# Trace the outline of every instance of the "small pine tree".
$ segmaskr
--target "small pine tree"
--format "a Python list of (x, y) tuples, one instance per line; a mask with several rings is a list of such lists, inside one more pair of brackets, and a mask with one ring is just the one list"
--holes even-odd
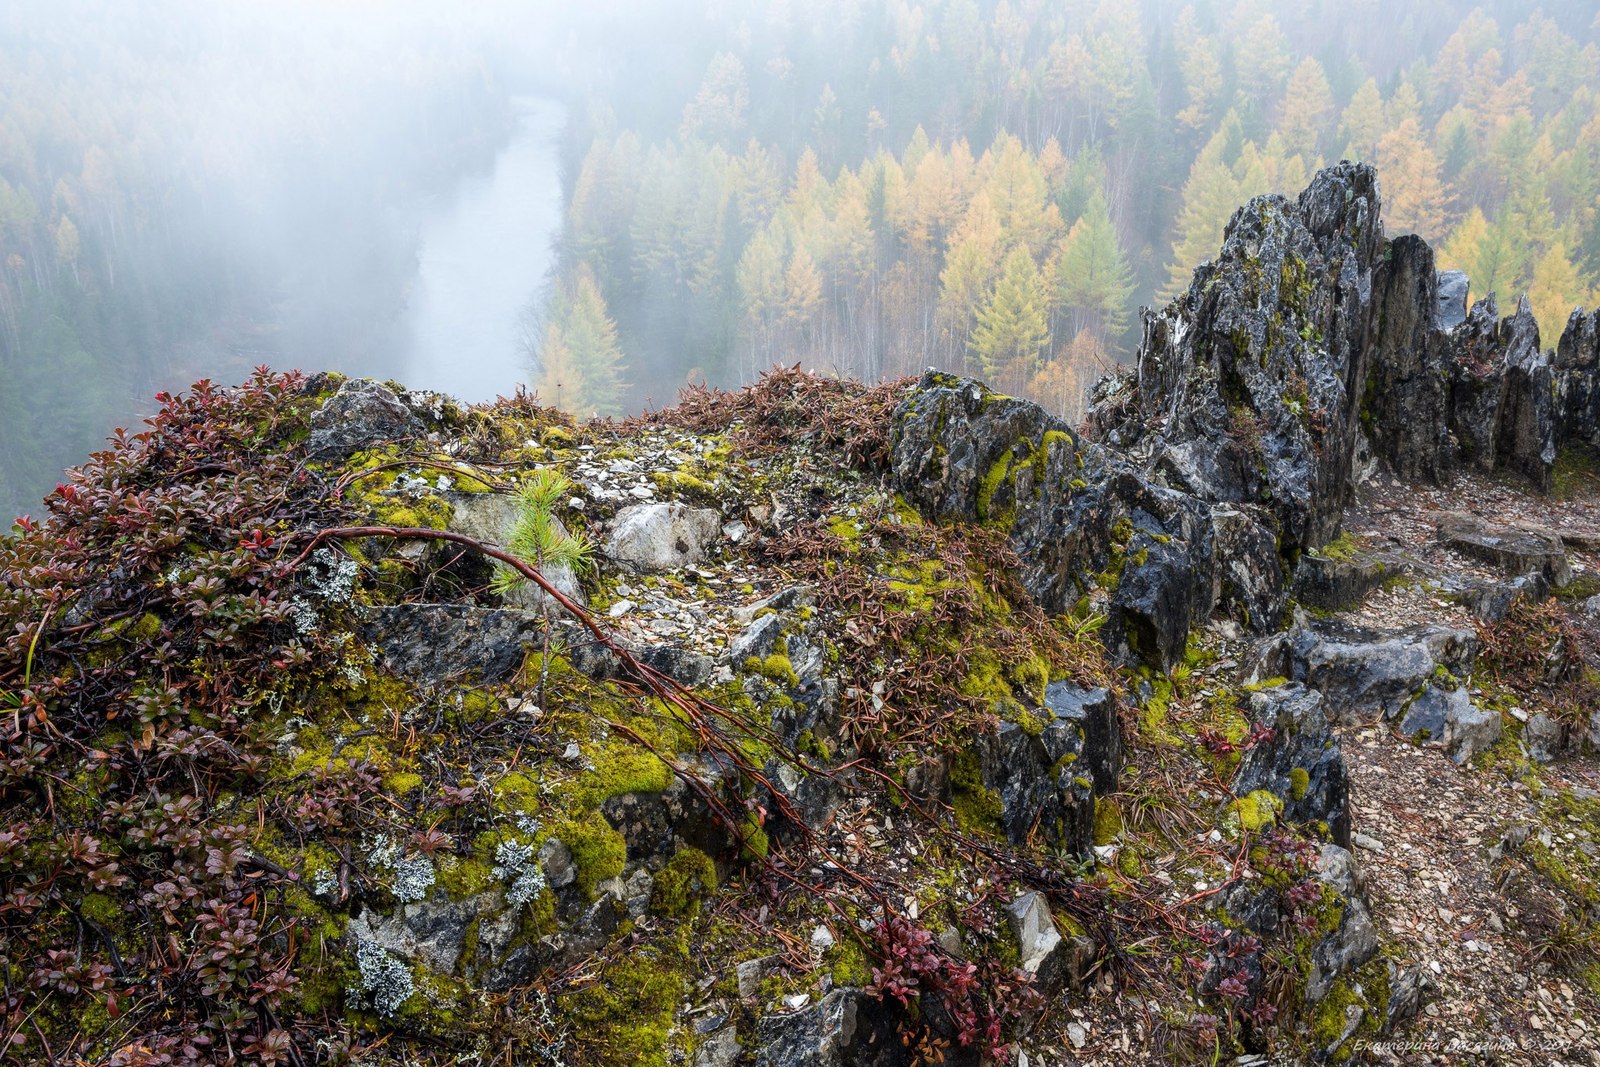
[(970, 344), (986, 376), (1004, 388), (1020, 389), (1038, 369), (1040, 355), (1048, 343), (1047, 297), (1042, 276), (1027, 250), (1019, 246), (1010, 253), (991, 297), (980, 313)]

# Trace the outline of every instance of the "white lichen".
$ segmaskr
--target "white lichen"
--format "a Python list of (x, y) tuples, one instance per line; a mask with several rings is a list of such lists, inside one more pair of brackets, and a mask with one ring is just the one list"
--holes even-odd
[(432, 861), (428, 856), (408, 854), (397, 844), (381, 833), (374, 840), (368, 851), (368, 858), (371, 863), (389, 874), (391, 893), (401, 903), (413, 903), (425, 899), (436, 881), (436, 870)]
[(436, 881), (435, 867), (431, 859), (423, 855), (415, 855), (402, 858), (394, 869), (394, 879), (391, 891), (397, 900), (408, 904), (425, 899)]
[(356, 960), (360, 986), (355, 992), (358, 999), (369, 1004), (381, 1016), (394, 1016), (415, 991), (414, 981), (406, 964), (374, 941), (357, 939)]
[(537, 860), (536, 850), (533, 845), (515, 841), (503, 841), (496, 847), (494, 875), (506, 883), (506, 899), (509, 904), (516, 907), (533, 900), (547, 887), (546, 876)]

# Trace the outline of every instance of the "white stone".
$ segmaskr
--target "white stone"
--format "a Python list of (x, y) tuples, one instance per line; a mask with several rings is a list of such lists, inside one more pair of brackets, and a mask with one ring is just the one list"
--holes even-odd
[(1063, 941), (1054, 921), (1048, 903), (1041, 893), (1030, 891), (1019, 896), (1008, 908), (1012, 926), (1018, 940), (1022, 969), (1029, 974), (1036, 974), (1049, 956)]
[(638, 572), (657, 573), (680, 569), (697, 563), (703, 558), (708, 547), (720, 533), (721, 517), (715, 510), (691, 508), (680, 502), (636, 505), (624, 508), (616, 517), (604, 551), (608, 557)]

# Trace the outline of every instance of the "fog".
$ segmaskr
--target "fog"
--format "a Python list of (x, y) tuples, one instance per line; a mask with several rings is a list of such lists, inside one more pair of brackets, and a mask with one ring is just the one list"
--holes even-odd
[(1140, 308), (1169, 299), (1217, 244), (1231, 209), (1253, 194), (1297, 190), (1318, 166), (1346, 156), (1379, 164), (1390, 232), (1420, 231), (1483, 292), (1530, 293), (1550, 340), (1570, 305), (1593, 302), (1600, 279), (1600, 22), (1591, 3), (1163, 0), (1046, 3), (1042, 0), (726, 0), (707, 4), (194, 0), (10, 0), (0, 11), (0, 510), (22, 514), (116, 425), (137, 425), (156, 393), (207, 376), (237, 382), (256, 363), (387, 377), (481, 401), (525, 386), (583, 417), (667, 403), (688, 380), (735, 386), (777, 362), (872, 379), (938, 366), (979, 375), (1074, 417), (1093, 378), (1132, 357)]

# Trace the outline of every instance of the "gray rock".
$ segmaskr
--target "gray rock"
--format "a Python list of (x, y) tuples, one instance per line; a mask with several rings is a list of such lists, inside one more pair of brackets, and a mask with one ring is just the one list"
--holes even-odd
[(1333, 736), (1320, 694), (1297, 683), (1289, 683), (1248, 694), (1248, 709), (1252, 725), (1274, 729), (1273, 739), (1255, 744), (1245, 753), (1231, 788), (1236, 796), (1245, 796), (1258, 789), (1266, 789), (1283, 800), (1285, 820), (1305, 824), (1324, 823), (1332, 840), (1345, 848), (1350, 845), (1350, 825), (1348, 781), (1339, 740)]
[(1500, 582), (1472, 582), (1452, 593), (1452, 598), (1463, 605), (1476, 617), (1490, 622), (1503, 620), (1515, 605), (1522, 602), (1539, 604), (1551, 596), (1551, 585), (1542, 572), (1533, 572)]
[(1448, 722), (1458, 721), (1471, 710), (1470, 696), (1466, 688), (1437, 685), (1429, 683), (1406, 707), (1400, 721), (1399, 732), (1406, 737), (1419, 741), (1441, 743), (1446, 733)]
[(733, 639), (729, 648), (729, 661), (737, 667), (751, 658), (764, 659), (774, 653), (786, 623), (785, 617), (775, 613), (756, 619), (748, 628)]
[(639, 662), (689, 687), (699, 687), (708, 684), (716, 674), (717, 664), (711, 657), (692, 652), (675, 645), (664, 644), (646, 646), (633, 649), (633, 653)]
[(720, 533), (721, 517), (715, 510), (692, 508), (679, 502), (631, 505), (617, 513), (604, 549), (606, 556), (638, 572), (657, 573), (675, 570), (698, 563)]
[(1566, 746), (1567, 734), (1566, 728), (1543, 712), (1538, 712), (1531, 717), (1524, 727), (1523, 740), (1531, 757), (1538, 762), (1545, 763), (1551, 762), (1559, 756)]
[(736, 1026), (725, 1026), (704, 1038), (695, 1050), (693, 1063), (695, 1067), (736, 1067), (739, 1061), (741, 1046), (738, 1040)]
[(1048, 903), (1041, 893), (1030, 891), (1018, 896), (1007, 908), (1009, 921), (1019, 946), (1019, 956), (1022, 969), (1030, 975), (1037, 975), (1064, 941), (1056, 926)]
[(479, 608), (463, 604), (403, 604), (373, 608), (362, 628), (363, 639), (378, 648), (385, 666), (405, 679), (422, 684), (436, 684), (449, 679), (473, 678), (484, 683), (503, 681), (520, 669), (527, 649), (539, 645), (544, 629), (539, 616), (516, 611)]
[(1381, 1032), (1386, 1035), (1393, 1032), (1396, 1027), (1414, 1017), (1428, 1001), (1438, 994), (1438, 986), (1425, 966), (1419, 964), (1402, 970), (1391, 977), (1389, 999), (1386, 1006)]
[(1356, 898), (1364, 895), (1365, 881), (1354, 855), (1346, 849), (1335, 844), (1323, 844), (1319, 851), (1316, 870), (1318, 879), (1328, 885), (1345, 898)]
[(779, 964), (779, 956), (769, 955), (739, 962), (735, 968), (736, 980), (739, 996), (745, 999), (751, 999), (758, 995), (761, 985), (769, 975), (775, 971)]
[[(773, 759), (763, 768), (768, 780), (777, 792), (781, 794), (801, 820), (813, 831), (822, 831), (830, 824), (835, 814), (848, 798), (847, 784), (850, 779), (849, 773), (810, 774), (789, 762)], [(768, 831), (783, 834), (792, 829), (780, 821), (774, 821)], [(775, 811), (778, 805), (770, 805)]]
[(1506, 328), (1507, 346), (1502, 362), (1505, 378), (1504, 395), (1496, 441), (1498, 453), (1496, 465), (1523, 474), (1542, 492), (1550, 491), (1558, 436), (1554, 373), (1550, 353), (1541, 350), (1539, 332), (1528, 299), (1524, 294)]
[(1212, 508), (1214, 569), (1211, 601), (1214, 610), (1233, 618), (1248, 632), (1259, 633), (1276, 629), (1282, 618), (1287, 595), (1285, 570), (1279, 555), (1276, 535), (1259, 513), (1219, 505)]
[(1381, 632), (1320, 620), (1260, 644), (1246, 672), (1247, 678), (1287, 677), (1323, 694), (1329, 716), (1339, 722), (1352, 722), (1381, 713), (1386, 718), (1399, 713), (1436, 678), (1439, 668), (1460, 679), (1468, 675), (1479, 644), (1473, 631), (1440, 626), (1420, 626), (1398, 631)]
[[(721, 803), (737, 810), (739, 801), (735, 794), (737, 784), (717, 756), (709, 754), (677, 760), (681, 774), (674, 774), (663, 792), (633, 792), (610, 797), (601, 803), (600, 812), (625, 840), (628, 859), (641, 862), (653, 857), (668, 858), (686, 844), (714, 856), (722, 853), (730, 844), (729, 836), (701, 791), (718, 798)], [(694, 778), (698, 786), (692, 788), (683, 777)]]
[(1492, 710), (1480, 709), (1470, 704), (1447, 720), (1442, 744), (1446, 752), (1457, 765), (1463, 764), (1498, 741), (1502, 733), (1503, 724), (1500, 713)]
[(350, 919), (349, 936), (382, 946), (386, 950), (412, 963), (420, 963), (439, 975), (455, 974), (464, 952), (469, 930), (476, 926), (478, 967), (472, 977), (484, 982), (490, 978), (488, 965), (503, 956), (520, 931), (517, 911), (507, 906), (503, 893), (497, 889), (460, 901), (452, 901), (442, 889), (436, 888), (426, 900), (402, 905), (387, 916), (368, 909)]
[(1442, 271), (1437, 275), (1434, 326), (1442, 331), (1449, 331), (1466, 319), (1470, 277), (1464, 272), (1458, 270)]
[(1032, 597), (1050, 613), (1067, 613), (1086, 596), (1105, 598), (1107, 621), (1099, 633), (1117, 654), (1167, 666), (1181, 656), (1189, 629), (1210, 617), (1217, 595), (1255, 605), (1241, 611), (1260, 632), (1271, 628), (1281, 610), (1281, 598), (1267, 604), (1281, 584), (1275, 538), (1249, 534), (1247, 508), (1226, 526), (1253, 555), (1239, 565), (1254, 568), (1247, 580), (1218, 581), (1213, 563), (1216, 532), (1211, 507), (1187, 494), (1157, 485), (1102, 448), (1081, 441), (1069, 427), (1030, 402), (996, 395), (976, 381), (930, 372), (896, 411), (891, 443), (891, 478), (896, 489), (930, 518), (1004, 523), (1022, 563), (1021, 581)]
[(1467, 556), (1484, 561), (1511, 575), (1540, 574), (1556, 588), (1571, 582), (1572, 572), (1561, 537), (1547, 532), (1517, 527), (1493, 527), (1474, 516), (1452, 512), (1439, 521), (1439, 538), (1446, 546)]
[(1057, 761), (1070, 752), (1076, 753), (1075, 769), (1089, 777), (1097, 793), (1115, 792), (1122, 759), (1122, 740), (1115, 699), (1109, 691), (1102, 688), (1086, 689), (1066, 680), (1048, 684), (1044, 696), (1044, 708), (1051, 713), (1052, 721), (1046, 726), (1044, 742), (1048, 753)]
[[(974, 744), (980, 786), (1001, 800), (1000, 828), (1013, 845), (1028, 842), (1085, 855), (1093, 843), (1093, 781), (1071, 761), (1062, 761), (1073, 745), (1082, 746), (1082, 736), (1072, 723), (1060, 723), (1057, 731), (1038, 736), (1011, 722), (1001, 722), (994, 732), (981, 735)], [(1045, 740), (1061, 747), (1061, 755), (1052, 756)]]
[(389, 388), (371, 379), (348, 379), (311, 417), (307, 449), (310, 455), (323, 459), (343, 459), (359, 451), (387, 441), (417, 436), (424, 430), (422, 424)]
[(1359, 555), (1351, 558), (1331, 559), (1309, 552), (1302, 555), (1295, 568), (1291, 594), (1297, 602), (1318, 609), (1331, 611), (1344, 610), (1358, 605), (1392, 573), (1390, 565), (1375, 556)]
[(1571, 315), (1557, 345), (1553, 367), (1555, 399), (1558, 412), (1558, 442), (1563, 445), (1586, 444), (1592, 448), (1600, 448), (1600, 308), (1585, 314), (1577, 310)]
[(1367, 165), (1342, 163), (1319, 172), (1295, 202), (1280, 196), (1259, 196), (1234, 214), (1218, 257), (1197, 270), (1187, 293), (1164, 309), (1147, 315), (1131, 403), (1104, 439), (1148, 460), (1164, 481), (1209, 502), (1264, 507), (1288, 552), (1332, 541), (1349, 494), (1362, 388), (1367, 376), (1376, 271), (1383, 248), (1377, 178)]
[(578, 874), (570, 850), (558, 837), (550, 836), (543, 842), (538, 854), (538, 860), (551, 889), (561, 889), (574, 883)]
[(1351, 897), (1346, 899), (1339, 926), (1313, 948), (1311, 963), (1306, 982), (1305, 995), (1309, 1002), (1315, 1003), (1323, 999), (1331, 989), (1335, 978), (1362, 965), (1374, 957), (1378, 950), (1378, 936), (1363, 899)]
[(832, 991), (817, 1004), (799, 1011), (763, 1017), (757, 1025), (754, 1062), (757, 1067), (899, 1067), (911, 1063), (907, 1053), (894, 1037), (893, 1017), (887, 1006), (852, 988)]
[[(1445, 336), (1437, 327), (1441, 301), (1432, 250), (1421, 237), (1406, 234), (1392, 241), (1375, 275), (1372, 351), (1363, 412), (1371, 428), (1374, 447), (1393, 471), (1405, 480), (1425, 479), (1438, 484), (1446, 480), (1454, 463), (1454, 449), (1447, 429), (1448, 377), (1445, 371)], [(1465, 318), (1464, 291), (1460, 294), (1461, 318)]]

